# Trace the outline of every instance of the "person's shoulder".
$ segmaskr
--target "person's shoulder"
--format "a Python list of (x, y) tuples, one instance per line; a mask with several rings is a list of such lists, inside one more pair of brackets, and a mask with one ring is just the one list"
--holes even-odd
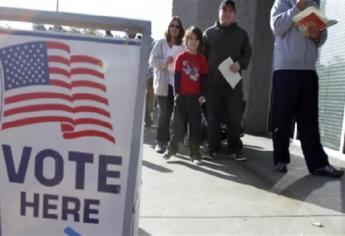
[(236, 27), (237, 31), (243, 35), (247, 36), (248, 34), (246, 30), (237, 24), (236, 23)]
[(186, 51), (184, 51), (180, 52), (176, 57), (176, 60), (180, 60), (185, 58), (187, 56)]
[(167, 43), (167, 40), (165, 38), (161, 38), (156, 40), (155, 39), (154, 44), (162, 44)]
[(196, 55), (198, 56), (198, 60), (199, 60), (204, 63), (207, 63), (207, 59), (206, 58), (203, 54), (199, 53)]
[(207, 34), (214, 31), (215, 29), (216, 31), (217, 25), (215, 24), (207, 28), (204, 32), (204, 34)]
[(202, 53), (198, 53), (198, 57), (202, 59), (202, 60), (206, 60), (206, 58)]
[(183, 58), (188, 56), (188, 52), (185, 50), (181, 52), (180, 52), (177, 57), (179, 58)]
[(294, 0), (275, 0), (273, 5), (273, 9), (276, 8), (274, 9), (286, 10), (292, 8), (296, 3), (296, 1)]

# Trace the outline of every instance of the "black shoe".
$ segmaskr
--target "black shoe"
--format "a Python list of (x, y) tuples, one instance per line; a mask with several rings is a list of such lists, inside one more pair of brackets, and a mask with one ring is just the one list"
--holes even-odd
[(288, 171), (287, 167), (287, 163), (280, 162), (275, 165), (275, 169), (280, 172), (287, 173)]
[(319, 168), (315, 170), (311, 173), (312, 175), (323, 176), (334, 178), (339, 178), (343, 176), (344, 172), (343, 170), (338, 170), (334, 168), (334, 167), (330, 165), (326, 165), (326, 166)]
[(210, 160), (217, 159), (218, 156), (216, 151), (213, 149), (212, 149), (208, 146), (204, 146), (202, 149), (203, 153), (207, 156), (204, 158)]
[(245, 136), (244, 129), (241, 129), (240, 138), (244, 137)]
[(247, 159), (244, 154), (243, 150), (237, 151), (231, 150), (233, 149), (228, 148), (227, 153), (231, 159), (232, 159), (238, 162), (245, 162)]
[(234, 160), (238, 162), (243, 162), (247, 161), (247, 159), (244, 154), (243, 151), (241, 151), (234, 154)]
[(157, 144), (155, 147), (155, 150), (156, 152), (161, 154), (165, 152), (166, 148), (166, 145)]

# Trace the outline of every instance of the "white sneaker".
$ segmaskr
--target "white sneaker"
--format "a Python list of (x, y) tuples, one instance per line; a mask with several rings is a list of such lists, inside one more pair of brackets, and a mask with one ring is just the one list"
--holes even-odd
[(202, 160), (198, 159), (194, 160), (193, 159), (193, 163), (197, 165), (201, 165), (203, 163)]

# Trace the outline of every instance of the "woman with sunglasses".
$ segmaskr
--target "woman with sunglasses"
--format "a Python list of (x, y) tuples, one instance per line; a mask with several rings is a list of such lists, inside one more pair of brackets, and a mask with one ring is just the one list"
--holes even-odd
[(153, 69), (153, 84), (154, 92), (157, 98), (159, 108), (158, 125), (157, 130), (155, 151), (159, 153), (164, 153), (166, 146), (170, 139), (170, 122), (173, 109), (174, 99), (173, 95), (174, 93), (174, 70), (173, 65), (177, 52), (180, 51), (184, 34), (184, 30), (180, 17), (174, 16), (171, 20), (165, 33), (165, 37), (156, 41), (151, 52), (149, 62), (150, 65)]

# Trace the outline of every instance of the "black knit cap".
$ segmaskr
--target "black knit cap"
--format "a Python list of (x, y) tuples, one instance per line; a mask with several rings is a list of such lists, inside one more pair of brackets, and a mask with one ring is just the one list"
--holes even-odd
[(219, 9), (223, 9), (224, 7), (228, 5), (232, 7), (235, 12), (236, 10), (235, 4), (233, 0), (223, 0), (220, 5), (219, 8)]

